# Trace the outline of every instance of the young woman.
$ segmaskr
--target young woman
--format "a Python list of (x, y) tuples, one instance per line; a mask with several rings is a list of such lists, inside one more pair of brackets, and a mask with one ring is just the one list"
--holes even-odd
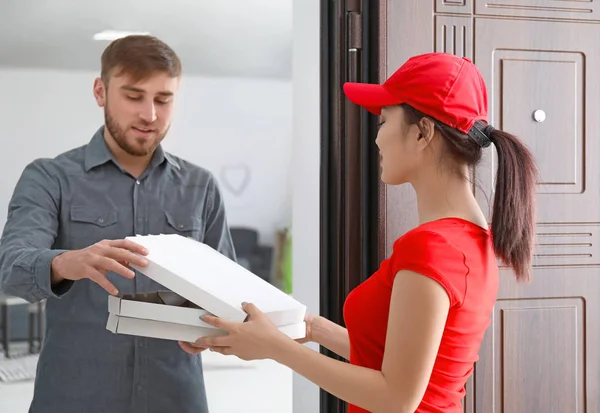
[[(326, 357), (281, 334), (253, 304), (242, 304), (249, 317), (246, 323), (234, 323), (207, 316), (205, 321), (230, 333), (225, 337), (200, 339), (195, 345), (179, 343), (187, 352), (196, 353), (206, 348), (247, 360), (269, 358), (287, 366), (349, 404), (349, 412), (459, 413), (463, 411), (461, 404), (465, 383), (471, 374), (496, 298), (499, 280), (497, 257), (513, 269), (518, 280), (528, 280), (532, 255), (537, 172), (532, 155), (516, 137), (487, 125), (487, 91), (482, 75), (469, 60), (448, 54), (432, 53), (411, 58), (382, 85), (346, 84), (344, 89), (348, 99), (382, 117), (376, 142), (381, 154), (382, 180), (389, 185), (411, 184), (416, 191), (420, 224), (396, 241), (391, 256), (382, 263), (379, 270), (348, 295), (344, 308), (346, 329), (320, 317), (308, 317), (307, 337), (349, 360), (345, 363)], [(492, 143), (499, 156), (491, 228), (474, 197), (468, 169), (478, 163), (484, 151)]]

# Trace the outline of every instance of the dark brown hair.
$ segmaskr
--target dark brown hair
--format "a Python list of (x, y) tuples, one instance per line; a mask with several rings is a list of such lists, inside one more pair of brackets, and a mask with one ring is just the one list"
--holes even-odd
[[(496, 255), (507, 265), (513, 268), (518, 281), (526, 281), (530, 280), (535, 232), (535, 205), (538, 170), (533, 156), (527, 147), (516, 137), (506, 132), (494, 129), (489, 137), (496, 148), (498, 156), (498, 164), (491, 225)], [(418, 111), (408, 105), (400, 105), (404, 108), (409, 124), (418, 124), (424, 118), (432, 120), (443, 139), (452, 158), (461, 163), (474, 167), (481, 160), (483, 149), (477, 140)], [(481, 120), (474, 125), (480, 130), (484, 130), (487, 124)]]
[(104, 51), (101, 57), (101, 79), (107, 85), (111, 76), (118, 76), (125, 74), (132, 77), (134, 81), (145, 79), (156, 73), (165, 73), (174, 78), (181, 76), (182, 66), (179, 58), (172, 48), (160, 40), (155, 37), (147, 35), (131, 35), (116, 40), (110, 43)]

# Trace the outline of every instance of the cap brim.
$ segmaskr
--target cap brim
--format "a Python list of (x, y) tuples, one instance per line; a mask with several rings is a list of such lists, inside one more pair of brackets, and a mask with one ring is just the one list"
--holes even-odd
[(402, 103), (399, 98), (390, 94), (382, 85), (375, 84), (353, 83), (349, 82), (344, 84), (343, 89), (346, 96), (351, 102), (363, 107), (370, 112), (376, 115), (380, 115), (383, 107), (387, 106), (396, 105)]

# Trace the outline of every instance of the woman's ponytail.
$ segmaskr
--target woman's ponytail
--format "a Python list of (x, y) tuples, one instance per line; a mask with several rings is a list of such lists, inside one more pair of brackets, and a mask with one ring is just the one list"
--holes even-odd
[(500, 130), (493, 130), (489, 135), (490, 140), (494, 143), (498, 156), (498, 163), (491, 225), (496, 255), (506, 264), (514, 269), (518, 281), (530, 281), (531, 269), (534, 246), (536, 221), (535, 210), (538, 172), (533, 155), (525, 145), (515, 136)]

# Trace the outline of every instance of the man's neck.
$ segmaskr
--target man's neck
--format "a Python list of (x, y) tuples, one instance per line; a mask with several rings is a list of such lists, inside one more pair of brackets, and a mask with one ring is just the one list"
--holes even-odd
[(135, 156), (128, 153), (123, 150), (108, 131), (105, 127), (104, 134), (104, 139), (109, 149), (120, 166), (135, 178), (139, 178), (147, 168), (152, 158), (152, 154), (144, 156)]

